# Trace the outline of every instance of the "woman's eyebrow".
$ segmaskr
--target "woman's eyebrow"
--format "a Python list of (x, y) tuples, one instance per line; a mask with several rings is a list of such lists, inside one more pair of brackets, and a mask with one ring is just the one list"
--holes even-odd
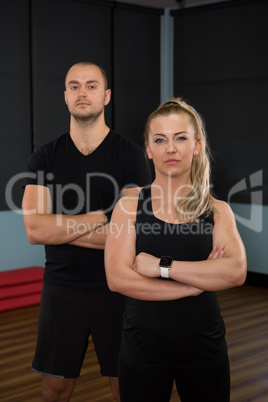
[[(185, 131), (181, 131), (181, 132), (174, 133), (173, 135), (186, 134), (188, 135), (189, 134)], [(158, 136), (156, 135), (165, 136), (167, 135), (163, 133), (156, 133), (154, 134), (152, 135), (154, 136)]]

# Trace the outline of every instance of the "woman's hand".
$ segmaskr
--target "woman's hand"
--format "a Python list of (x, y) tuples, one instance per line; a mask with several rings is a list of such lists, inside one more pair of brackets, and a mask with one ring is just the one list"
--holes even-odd
[(224, 256), (224, 246), (222, 245), (218, 247), (214, 246), (209, 256), (208, 255), (208, 259), (211, 259), (220, 258)]
[(142, 275), (148, 277), (160, 277), (160, 270), (159, 265), (160, 259), (153, 256), (149, 254), (142, 252), (135, 257), (132, 268), (133, 270)]

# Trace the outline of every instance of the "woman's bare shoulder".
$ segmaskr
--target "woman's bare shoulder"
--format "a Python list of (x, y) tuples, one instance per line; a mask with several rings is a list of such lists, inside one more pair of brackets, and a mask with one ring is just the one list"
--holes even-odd
[(214, 218), (217, 219), (224, 218), (222, 219), (229, 218), (234, 218), (234, 215), (232, 210), (229, 204), (226, 202), (225, 201), (214, 198), (213, 197), (214, 213)]
[(140, 191), (130, 196), (123, 196), (117, 203), (114, 210), (117, 216), (119, 215), (122, 216), (128, 215), (126, 216), (132, 217), (136, 216), (139, 197), (139, 195)]

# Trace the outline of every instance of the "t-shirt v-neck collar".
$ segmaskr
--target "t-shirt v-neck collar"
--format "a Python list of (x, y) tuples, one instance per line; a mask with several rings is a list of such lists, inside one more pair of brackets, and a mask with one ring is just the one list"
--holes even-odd
[(108, 134), (107, 134), (96, 148), (90, 153), (88, 155), (84, 155), (76, 146), (74, 142), (71, 137), (70, 132), (68, 134), (68, 140), (70, 143), (75, 152), (79, 155), (84, 158), (88, 158), (94, 155), (103, 145), (107, 140), (108, 137), (110, 137), (111, 130), (109, 130)]

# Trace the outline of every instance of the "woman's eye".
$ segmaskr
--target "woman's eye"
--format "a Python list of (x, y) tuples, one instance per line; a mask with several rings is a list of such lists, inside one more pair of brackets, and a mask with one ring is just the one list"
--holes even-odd
[(166, 140), (162, 138), (158, 138), (154, 141), (157, 143), (161, 143), (165, 141)]
[(177, 141), (182, 141), (186, 140), (186, 137), (182, 136), (178, 136), (180, 137), (177, 137)]

